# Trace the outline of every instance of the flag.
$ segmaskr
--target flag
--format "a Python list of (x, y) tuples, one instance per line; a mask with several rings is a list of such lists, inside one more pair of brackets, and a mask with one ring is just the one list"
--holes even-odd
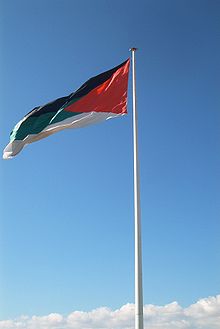
[(87, 81), (76, 91), (67, 96), (59, 98), (42, 106), (36, 107), (26, 115), (23, 119), (19, 121), (10, 134), (10, 141), (3, 152), (3, 159), (8, 159), (13, 157), (19, 153), (23, 148), (26, 145), (44, 138), (54, 133), (67, 128), (79, 128), (111, 118), (123, 115), (127, 113), (127, 93), (130, 59), (128, 59), (116, 67), (91, 78)]

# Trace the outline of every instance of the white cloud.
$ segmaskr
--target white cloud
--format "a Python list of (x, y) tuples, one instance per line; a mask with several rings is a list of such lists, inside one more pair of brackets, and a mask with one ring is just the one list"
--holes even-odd
[[(34, 316), (30, 317), (26, 316), (21, 316), (19, 319), (0, 321), (0, 329), (84, 329), (134, 329), (134, 304), (127, 304), (116, 310), (105, 307), (98, 308), (89, 312), (75, 311), (67, 316), (55, 313), (50, 314), (46, 316)], [(186, 308), (183, 308), (176, 302), (171, 303), (164, 306), (148, 305), (144, 305), (144, 317), (145, 327), (149, 329), (220, 329), (220, 295), (215, 296), (202, 299)]]

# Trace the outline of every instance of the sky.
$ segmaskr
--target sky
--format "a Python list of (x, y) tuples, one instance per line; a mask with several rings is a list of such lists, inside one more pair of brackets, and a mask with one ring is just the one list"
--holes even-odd
[[(217, 329), (219, 321), (220, 253), (220, 106), (220, 2), (216, 0), (148, 0), (144, 1), (104, 0), (85, 1), (56, 0), (20, 1), (0, 0), (0, 112), (1, 150), (8, 144), (10, 132), (16, 123), (33, 108), (70, 93), (77, 89), (89, 78), (120, 64), (130, 56), (129, 47), (136, 47), (137, 102), (138, 118), (143, 258), (143, 290), (145, 309), (145, 323), (150, 329), (161, 328)], [(133, 157), (132, 126), (132, 89), (130, 72), (128, 95), (128, 115), (81, 129), (65, 130), (28, 146), (14, 159), (0, 161), (0, 210), (0, 328), (44, 329), (53, 328), (116, 328), (133, 329), (134, 273)]]

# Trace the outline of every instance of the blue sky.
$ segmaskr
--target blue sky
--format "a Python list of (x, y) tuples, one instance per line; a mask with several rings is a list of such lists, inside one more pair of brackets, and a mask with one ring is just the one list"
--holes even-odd
[[(1, 127), (1, 150), (8, 144), (10, 131), (17, 122), (34, 107), (72, 92), (90, 77), (117, 65), (130, 56), (128, 49), (132, 46), (138, 47), (137, 58), (137, 100), (138, 104), (143, 256), (144, 304), (162, 305), (175, 301), (186, 307), (199, 299), (219, 294), (220, 279), (220, 226), (219, 222), (220, 208), (220, 99), (219, 95), (220, 77), (220, 38), (219, 1), (197, 0), (98, 1), (63, 1), (51, 0), (25, 1), (0, 0), (1, 71), (0, 84)], [(134, 303), (133, 198), (132, 119), (131, 75), (130, 74), (128, 115), (83, 129), (63, 131), (27, 147), (15, 158), (9, 161), (1, 160), (1, 244), (0, 319), (8, 319), (22, 315), (40, 315), (58, 312), (65, 314), (77, 309), (87, 311), (102, 306), (117, 308), (129, 302)]]

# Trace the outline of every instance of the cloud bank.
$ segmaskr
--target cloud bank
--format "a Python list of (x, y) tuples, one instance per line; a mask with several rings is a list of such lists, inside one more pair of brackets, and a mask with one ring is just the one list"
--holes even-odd
[[(33, 316), (31, 317), (25, 316), (12, 320), (0, 321), (0, 329), (86, 329), (134, 329), (134, 304), (127, 304), (116, 310), (105, 307), (98, 308), (89, 312), (75, 311), (67, 316), (55, 313), (52, 313), (46, 316)], [(202, 299), (186, 308), (183, 308), (176, 302), (171, 303), (164, 306), (148, 305), (144, 305), (144, 320), (145, 328), (152, 329), (220, 329), (220, 295), (216, 296)]]

